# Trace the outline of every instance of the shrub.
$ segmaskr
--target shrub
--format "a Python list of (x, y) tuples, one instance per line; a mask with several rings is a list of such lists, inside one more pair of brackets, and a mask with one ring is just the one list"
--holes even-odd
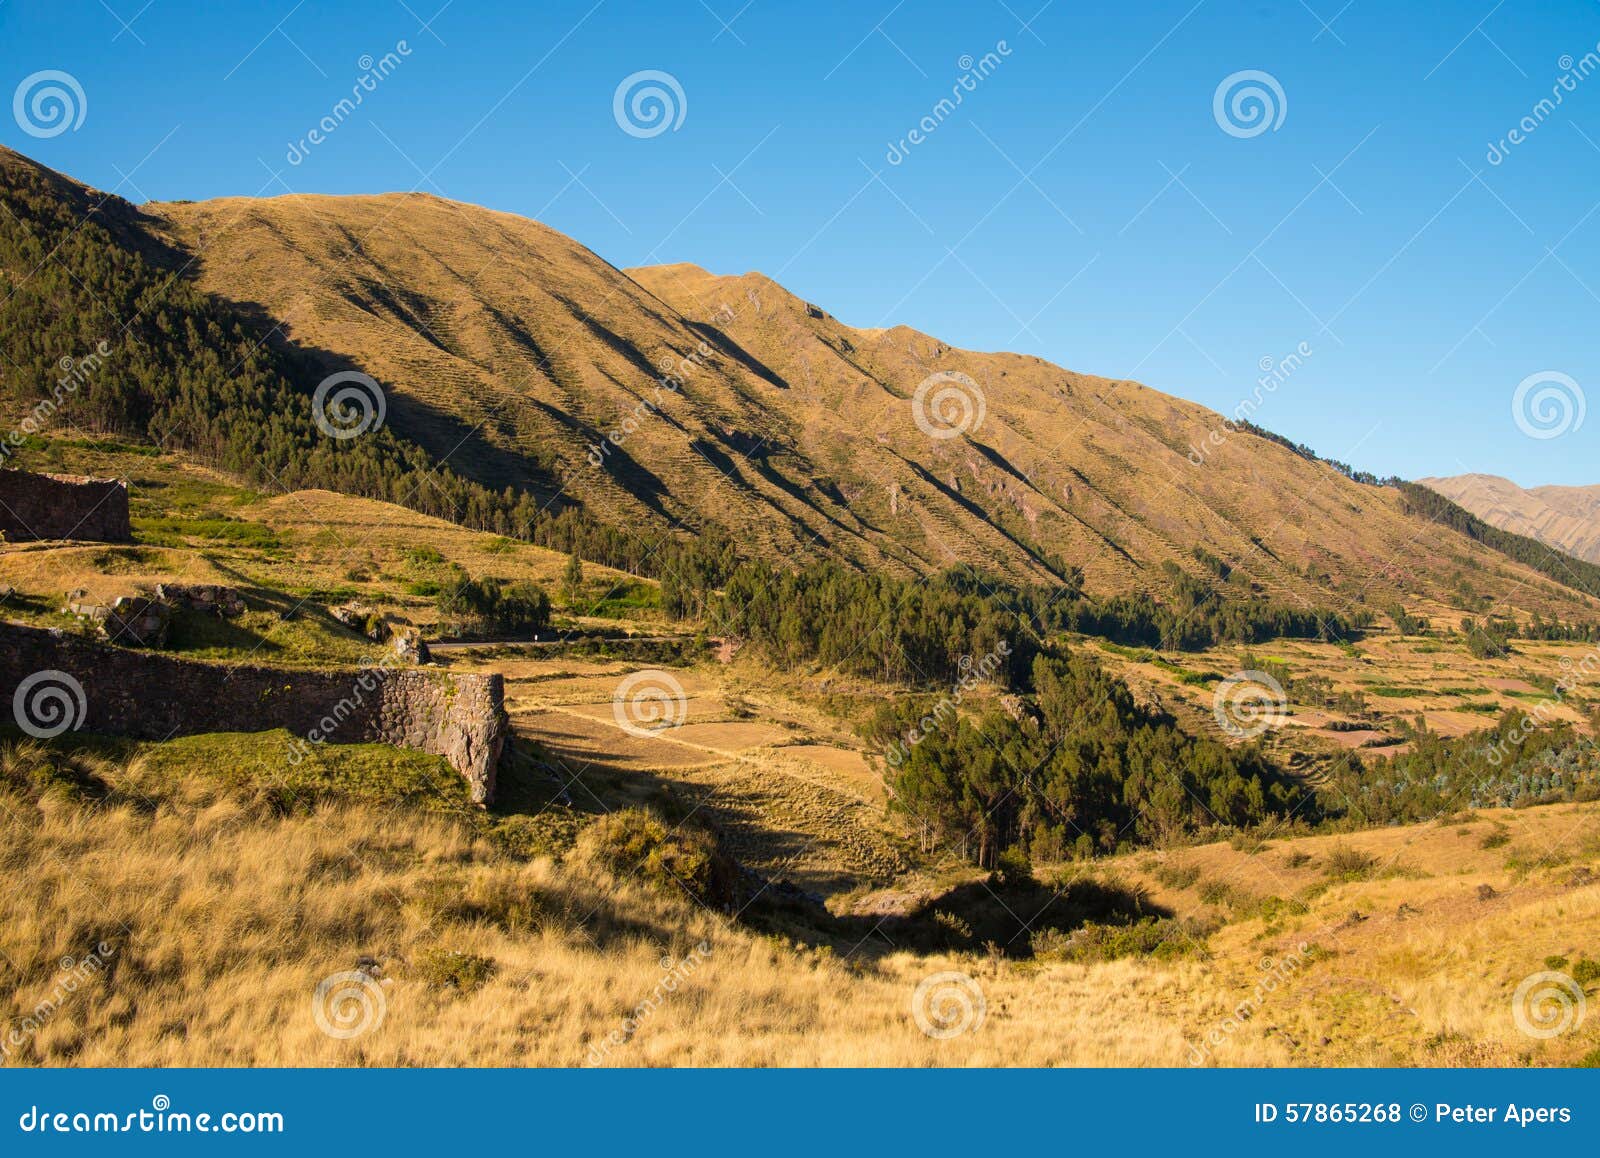
[(1585, 957), (1580, 958), (1572, 967), (1571, 974), (1574, 980), (1585, 987), (1600, 980), (1600, 962)]
[(1298, 869), (1311, 863), (1313, 859), (1311, 855), (1301, 850), (1296, 850), (1287, 854), (1284, 859), (1285, 868)]
[(1123, 925), (1086, 924), (1069, 935), (1057, 930), (1044, 930), (1032, 935), (1031, 946), (1035, 957), (1045, 960), (1083, 963), (1108, 961), (1127, 956), (1148, 956), (1160, 960), (1167, 960), (1193, 953), (1205, 954), (1204, 931), (1199, 927), (1172, 919), (1151, 917)]
[(664, 892), (685, 891), (702, 902), (726, 904), (732, 901), (734, 867), (719, 853), (714, 837), (702, 830), (669, 826), (664, 820), (647, 811), (635, 808), (618, 811), (599, 818), (580, 834), (575, 850), (580, 858), (602, 865), (621, 877), (637, 876)]
[(960, 944), (969, 944), (974, 936), (971, 926), (958, 915), (942, 910), (936, 910), (933, 915), (936, 923), (940, 928), (946, 931), (951, 941)]
[(416, 968), (421, 979), (431, 988), (451, 991), (462, 996), (469, 995), (484, 985), (497, 971), (496, 962), (490, 957), (437, 948), (425, 951), (418, 957)]
[(1157, 865), (1152, 874), (1161, 885), (1173, 889), (1182, 889), (1192, 887), (1200, 878), (1200, 869), (1196, 865), (1189, 863), (1170, 862)]
[(1369, 876), (1377, 866), (1377, 859), (1371, 855), (1343, 845), (1337, 845), (1330, 849), (1325, 860), (1325, 870), (1328, 878), (1349, 881), (1359, 880)]

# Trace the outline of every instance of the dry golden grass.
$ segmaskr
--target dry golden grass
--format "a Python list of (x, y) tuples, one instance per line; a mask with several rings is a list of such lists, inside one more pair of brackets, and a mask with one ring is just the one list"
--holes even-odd
[[(350, 801), (287, 814), (206, 778), (158, 779), (145, 766), (89, 762), (111, 793), (99, 803), (9, 788), (0, 798), (0, 949), (7, 1030), (28, 1029), (6, 1049), (8, 1065), (1187, 1065), (1209, 1038), (1208, 1064), (1570, 1064), (1600, 1044), (1600, 1018), (1545, 1042), (1522, 1036), (1511, 1018), (1512, 991), (1549, 956), (1600, 952), (1600, 886), (1572, 887), (1561, 879), (1575, 862), (1518, 876), (1482, 853), (1476, 833), (1497, 822), (1597, 859), (1595, 806), (1559, 806), (1473, 820), (1465, 838), (1442, 826), (1277, 843), (1251, 856), (1218, 845), (1183, 853), (1214, 878), (1235, 870), (1241, 887), (1264, 885), (1291, 850), (1324, 859), (1337, 841), (1381, 857), (1398, 850), (1414, 875), (1350, 882), (1313, 897), (1297, 917), (1235, 919), (1210, 937), (1210, 957), (1063, 965), (966, 954), (924, 956), (879, 945), (809, 947), (756, 932), (685, 897), (615, 876), (581, 854), (523, 862), (496, 850), (468, 823), (435, 813)], [(363, 963), (379, 974), (368, 991), (385, 1012), (381, 1023), (346, 1041), (326, 1035), (312, 1013), (317, 983)], [(918, 982), (947, 970), (968, 975), (986, 1007), (982, 1022), (945, 1041), (925, 1036), (912, 1013)], [(450, 988), (438, 961), (488, 961), (482, 987)], [(62, 958), (81, 960), (104, 942), (103, 965), (62, 995)], [(1151, 853), (1104, 867), (1134, 876)], [(1499, 890), (1492, 902), (1462, 895), (1482, 882)], [(1402, 921), (1386, 917), (1402, 900), (1420, 911)], [(29, 1016), (41, 1001), (54, 1005), (34, 1031)], [(1256, 988), (1269, 974), (1280, 978), (1263, 997)]]

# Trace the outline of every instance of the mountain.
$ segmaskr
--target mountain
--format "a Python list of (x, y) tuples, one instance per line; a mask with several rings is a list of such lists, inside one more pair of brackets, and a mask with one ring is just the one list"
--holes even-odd
[[(104, 325), (84, 282), (142, 269), (135, 286), (121, 289), (150, 343), (172, 345), (164, 364), (139, 367), (136, 400), (90, 423), (98, 382), (67, 412), (76, 424), (167, 438), (268, 486), (323, 486), (403, 503), (490, 529), (520, 533), (529, 518), (572, 512), (648, 558), (664, 543), (710, 527), (726, 530), (743, 554), (778, 561), (831, 558), (899, 574), (922, 574), (959, 561), (1015, 579), (1048, 580), (1080, 567), (1091, 593), (1169, 590), (1174, 566), (1194, 576), (1230, 572), (1243, 589), (1302, 607), (1428, 601), (1460, 607), (1465, 584), (1476, 602), (1592, 619), (1595, 604), (1460, 530), (1423, 516), (1400, 489), (1364, 484), (1274, 439), (1227, 427), (1219, 414), (1137, 383), (1076, 373), (1031, 356), (963, 350), (909, 328), (854, 329), (758, 273), (720, 277), (688, 264), (621, 271), (572, 239), (534, 221), (426, 195), (306, 196), (132, 205), (91, 191), (12, 152), (0, 151), (0, 177), (27, 194), (7, 201), (16, 242), (1, 272), (21, 290), (6, 302), (38, 391), (57, 356), (34, 321), (73, 312), (79, 344)], [(388, 411), (382, 431), (331, 446), (304, 422), (306, 398), (321, 376), (354, 369), (381, 382)], [(256, 370), (271, 383), (242, 398), (231, 367), (272, 356)], [(77, 263), (42, 296), (28, 287), (66, 259)], [(178, 398), (165, 396), (161, 367), (183, 379)], [(28, 384), (15, 374), (8, 410), (26, 402)], [(226, 354), (199, 348), (216, 333), (230, 335)], [(106, 232), (68, 226), (89, 217)], [(287, 446), (296, 472), (278, 469)]]
[(1600, 563), (1600, 486), (1544, 486), (1526, 489), (1505, 478), (1484, 474), (1466, 474), (1458, 476), (1418, 480), (1424, 485), (1444, 495), (1489, 524), (1537, 540), (1585, 561)]

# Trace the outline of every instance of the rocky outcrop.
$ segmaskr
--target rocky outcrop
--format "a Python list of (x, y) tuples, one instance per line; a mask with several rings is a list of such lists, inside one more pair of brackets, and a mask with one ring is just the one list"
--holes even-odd
[(503, 678), (497, 674), (459, 674), (386, 667), (340, 670), (307, 670), (205, 663), (113, 647), (70, 635), (16, 624), (0, 623), (0, 719), (39, 737), (69, 729), (154, 740), (199, 733), (287, 730), (293, 737), (284, 758), (297, 764), (316, 743), (382, 742), (443, 756), (468, 782), (473, 801), (484, 805), (493, 801), (497, 765), (507, 736)]
[(243, 598), (235, 588), (221, 585), (160, 583), (155, 589), (158, 598), (174, 606), (226, 618), (233, 618), (243, 614), (246, 608)]
[(109, 641), (126, 647), (163, 648), (166, 644), (172, 618), (172, 608), (164, 601), (138, 596), (116, 598), (100, 622), (101, 630)]
[(0, 469), (0, 532), (7, 541), (56, 540), (77, 540), (124, 542), (131, 540), (127, 486), (120, 480), (34, 473), (12, 469)]

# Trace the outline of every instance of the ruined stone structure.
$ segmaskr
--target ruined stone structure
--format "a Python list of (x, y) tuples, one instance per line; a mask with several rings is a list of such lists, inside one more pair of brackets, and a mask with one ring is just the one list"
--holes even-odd
[(0, 531), (8, 541), (71, 539), (122, 543), (131, 539), (127, 486), (121, 480), (39, 474), (11, 469), (0, 469)]
[(213, 664), (115, 648), (58, 632), (0, 622), (0, 719), (39, 735), (71, 727), (94, 733), (158, 740), (185, 734), (286, 729), (294, 737), (285, 760), (296, 764), (315, 743), (381, 742), (444, 756), (468, 781), (474, 802), (487, 805), (494, 797), (496, 767), (507, 735), (503, 679), (499, 674), (462, 674), (380, 667), (334, 671)]

